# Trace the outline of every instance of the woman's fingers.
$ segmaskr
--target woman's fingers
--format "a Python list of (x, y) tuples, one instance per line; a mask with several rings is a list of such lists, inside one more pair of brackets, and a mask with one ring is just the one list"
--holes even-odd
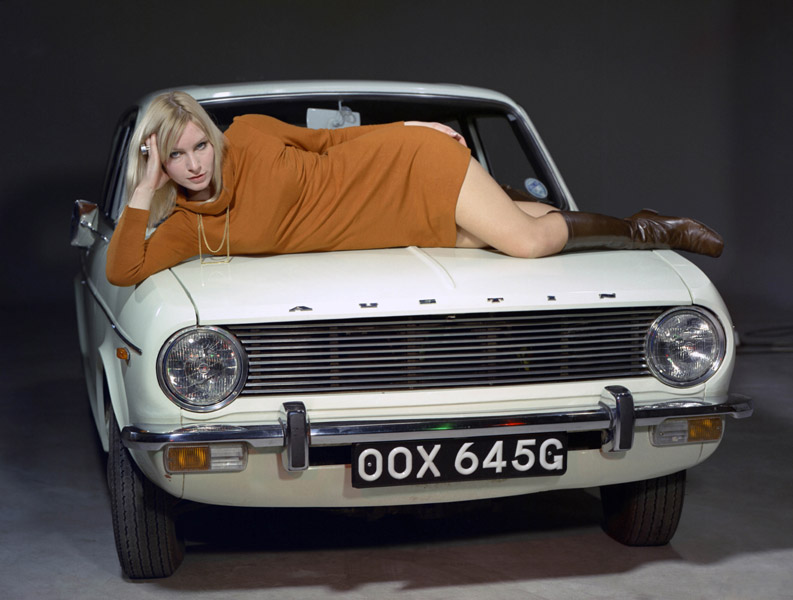
[(451, 137), (467, 148), (467, 144), (463, 136), (451, 127), (441, 123), (437, 122), (409, 121), (405, 121), (405, 125), (410, 126), (422, 126), (434, 129)]
[(146, 139), (145, 144), (148, 150), (147, 155), (150, 159), (156, 159), (157, 162), (159, 162), (159, 151), (157, 145), (157, 138), (156, 134), (152, 133)]
[(147, 155), (147, 165), (145, 179), (147, 186), (154, 191), (160, 188), (170, 179), (164, 169), (161, 161), (157, 144), (157, 136), (153, 133), (146, 138), (145, 144), (148, 148)]
[(459, 142), (463, 146), (467, 147), (467, 144), (464, 137), (456, 131), (452, 130), (453, 132), (454, 133), (450, 134), (452, 138)]

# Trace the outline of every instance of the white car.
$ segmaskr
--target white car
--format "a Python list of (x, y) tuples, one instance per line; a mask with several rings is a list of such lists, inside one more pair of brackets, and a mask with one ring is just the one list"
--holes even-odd
[[(79, 334), (91, 407), (102, 444), (109, 451), (108, 472), (115, 536), (121, 566), (129, 578), (167, 577), (180, 565), (184, 550), (174, 522), (174, 505), (181, 501), (256, 507), (354, 507), (452, 502), (575, 488), (600, 488), (606, 533), (628, 545), (666, 544), (674, 534), (682, 507), (686, 471), (712, 455), (722, 438), (726, 417), (745, 418), (753, 412), (750, 400), (727, 393), (735, 358), (735, 338), (728, 310), (706, 275), (684, 257), (672, 251), (606, 251), (571, 253), (535, 260), (513, 258), (492, 250), (415, 247), (275, 256), (236, 256), (227, 264), (203, 265), (195, 258), (156, 274), (134, 287), (114, 287), (105, 279), (106, 246), (125, 202), (124, 175), (129, 136), (152, 95), (122, 116), (111, 153), (104, 195), (99, 204), (76, 201), (71, 243), (81, 247), (81, 270), (75, 280)], [(574, 211), (577, 207), (524, 109), (502, 94), (471, 87), (374, 82), (289, 82), (186, 88), (224, 129), (236, 114), (264, 113), (294, 124), (332, 127), (413, 119), (445, 122), (463, 134), (475, 157), (511, 192)]]

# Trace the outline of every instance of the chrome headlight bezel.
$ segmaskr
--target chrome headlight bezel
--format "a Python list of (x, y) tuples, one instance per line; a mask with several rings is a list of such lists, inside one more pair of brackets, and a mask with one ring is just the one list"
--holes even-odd
[[(726, 336), (724, 327), (716, 315), (706, 309), (695, 306), (673, 308), (663, 313), (653, 322), (645, 338), (645, 355), (649, 369), (655, 377), (665, 384), (676, 388), (690, 387), (703, 383), (709, 379), (718, 371), (726, 356)], [(697, 370), (696, 376), (686, 379), (672, 376), (669, 369), (656, 358), (660, 355), (656, 350), (656, 345), (660, 344), (666, 327), (673, 321), (686, 316), (699, 320), (707, 329), (714, 347), (704, 361), (709, 364)], [(682, 340), (681, 345), (687, 343)]]
[[(243, 346), (236, 337), (222, 328), (210, 326), (193, 326), (178, 331), (168, 338), (159, 353), (157, 361), (157, 377), (159, 385), (168, 398), (180, 407), (192, 412), (210, 412), (218, 410), (226, 406), (236, 399), (242, 390), (246, 382), (248, 369), (248, 358)], [(223, 391), (210, 401), (197, 403), (181, 392), (168, 374), (169, 367), (168, 362), (172, 353), (180, 344), (196, 334), (209, 335), (217, 339), (217, 341), (225, 345), (224, 351), (233, 357), (234, 371), (231, 382), (223, 387)]]

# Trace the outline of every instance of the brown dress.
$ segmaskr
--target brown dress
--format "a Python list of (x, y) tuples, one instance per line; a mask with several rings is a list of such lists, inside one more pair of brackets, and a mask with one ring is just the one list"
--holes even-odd
[(429, 128), (398, 123), (332, 130), (313, 130), (290, 125), (263, 115), (237, 117), (226, 132), (228, 144), (223, 169), (223, 191), (214, 202), (191, 202), (179, 194), (174, 212), (145, 240), (148, 211), (126, 207), (108, 247), (106, 277), (115, 285), (134, 285), (152, 274), (199, 254), (198, 214), (202, 214), (207, 244), (202, 243), (202, 253), (225, 255), (227, 245), (221, 244), (228, 207), (231, 255), (253, 255), (410, 246), (454, 247), (456, 239), (455, 207), (470, 158), (469, 150), (448, 136)]

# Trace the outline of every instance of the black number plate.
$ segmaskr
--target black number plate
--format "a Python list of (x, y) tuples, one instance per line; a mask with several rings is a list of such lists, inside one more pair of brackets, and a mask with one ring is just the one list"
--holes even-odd
[(352, 483), (355, 488), (379, 487), (473, 480), (496, 479), (537, 476), (557, 476), (565, 473), (567, 466), (567, 435), (563, 433), (544, 434), (423, 441), (410, 441), (387, 443), (362, 443), (353, 446), (352, 465)]

